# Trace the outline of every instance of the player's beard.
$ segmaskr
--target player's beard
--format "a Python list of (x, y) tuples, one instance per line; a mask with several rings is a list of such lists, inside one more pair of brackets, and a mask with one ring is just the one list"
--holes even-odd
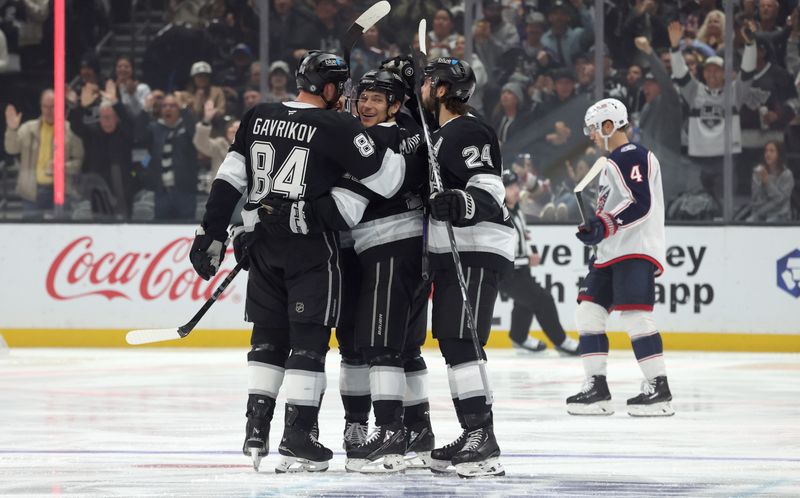
[(422, 99), (423, 109), (428, 112), (434, 113), (436, 109), (435, 108), (434, 99), (428, 94), (423, 94)]

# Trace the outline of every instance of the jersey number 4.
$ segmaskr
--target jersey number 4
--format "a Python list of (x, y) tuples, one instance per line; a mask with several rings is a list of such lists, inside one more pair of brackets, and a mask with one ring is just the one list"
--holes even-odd
[(632, 167), (630, 175), (630, 179), (635, 181), (639, 183), (643, 182), (643, 177), (640, 170), (640, 165), (637, 164)]
[(305, 175), (309, 152), (309, 148), (295, 146), (281, 165), (273, 175), (273, 170), (275, 159), (275, 150), (271, 142), (253, 142), (250, 149), (252, 176), (253, 180), (249, 198), (251, 203), (258, 203), (270, 192), (281, 194), (289, 199), (296, 200), (300, 199), (305, 191)]

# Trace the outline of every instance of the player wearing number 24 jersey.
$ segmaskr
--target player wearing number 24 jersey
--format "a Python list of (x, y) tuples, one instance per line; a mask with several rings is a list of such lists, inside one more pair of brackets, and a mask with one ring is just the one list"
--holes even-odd
[(270, 207), (262, 203), (268, 200), (312, 200), (328, 194), (332, 186), (347, 172), (379, 196), (392, 197), (402, 186), (405, 170), (403, 155), (375, 145), (355, 117), (334, 111), (350, 72), (345, 61), (334, 55), (311, 50), (301, 61), (295, 74), (299, 95), (295, 102), (258, 105), (244, 115), (234, 141), (213, 182), (201, 227), (197, 231), (189, 257), (197, 272), (206, 279), (215, 273), (225, 252), (226, 229), (236, 202), (245, 194), (247, 199), (242, 216), (245, 227), (236, 257), (248, 272), (245, 319), (253, 323), (248, 364), (248, 394), (246, 435), (243, 450), (257, 468), (262, 457), (268, 453), (269, 430), (279, 389), (283, 383), (287, 400), (284, 432), (278, 452), (284, 457), (276, 468), (276, 472), (325, 471), (333, 453), (322, 445), (315, 434), (319, 407), (326, 385), (324, 366), (332, 327), (337, 325), (340, 313), (342, 288), (339, 238), (335, 232), (300, 235), (291, 232), (269, 233), (261, 219)]

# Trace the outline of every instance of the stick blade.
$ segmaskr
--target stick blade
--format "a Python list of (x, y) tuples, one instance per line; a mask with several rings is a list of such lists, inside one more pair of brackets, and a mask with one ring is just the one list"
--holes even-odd
[(365, 32), (389, 13), (391, 9), (390, 3), (386, 0), (381, 0), (370, 7), (356, 19), (354, 24), (359, 26), (361, 30), (361, 34)]
[(140, 345), (179, 339), (182, 337), (177, 328), (173, 328), (169, 329), (142, 329), (129, 331), (126, 335), (126, 342), (131, 345)]
[(418, 26), (418, 37), (420, 50), (425, 56), (427, 59), (427, 27), (426, 29), (427, 24), (425, 19), (421, 19)]
[(606, 167), (607, 163), (606, 157), (599, 157), (595, 162), (587, 173), (575, 187), (574, 190), (575, 193), (582, 192), (590, 182), (596, 178), (602, 171)]
[(361, 38), (362, 34), (374, 25), (389, 13), (391, 7), (388, 1), (383, 0), (373, 5), (358, 17), (341, 38), (342, 49), (344, 54), (345, 60), (349, 62), (349, 55), (352, 49)]

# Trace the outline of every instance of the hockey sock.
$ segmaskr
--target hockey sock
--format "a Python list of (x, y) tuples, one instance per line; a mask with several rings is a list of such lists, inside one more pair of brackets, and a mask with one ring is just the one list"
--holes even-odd
[(428, 388), (427, 390), (427, 369), (424, 360), (421, 356), (417, 356), (405, 360), (404, 365), (406, 385), (406, 389), (403, 402), (404, 408), (404, 422), (406, 426), (411, 426), (422, 421), (428, 421), (429, 417)]
[(376, 425), (381, 426), (401, 421), (403, 412), (403, 399), (406, 391), (405, 374), (402, 364), (402, 360), (399, 353), (386, 348), (368, 348), (363, 351), (365, 359), (369, 365), (369, 378), (370, 392), (372, 399)]
[(663, 354), (663, 345), (661, 336), (657, 331), (644, 336), (638, 336), (632, 339), (633, 350), (640, 367), (646, 379), (651, 380), (656, 377), (666, 375)]
[(609, 347), (608, 335), (604, 334), (594, 334), (588, 335), (580, 334), (579, 349), (587, 379), (596, 375), (607, 376), (607, 359)]
[(356, 360), (343, 357), (341, 364), (339, 379), (339, 387), (343, 405), (345, 412), (345, 421), (352, 422), (367, 423), (371, 406), (369, 368), (367, 364), (361, 359)]
[(291, 338), (292, 352), (286, 362), (285, 381), (285, 387), (287, 402), (287, 425), (289, 425), (289, 411), (292, 406), (292, 422), (297, 424), (304, 429), (310, 430), (316, 421), (319, 410), (320, 401), (327, 384), (324, 370), (325, 356), (327, 352), (330, 329), (320, 325), (297, 323), (292, 323)]
[(276, 398), (284, 379), (286, 361), (289, 353), (288, 348), (289, 329), (278, 329), (268, 328), (258, 325), (254, 325), (251, 337), (251, 349), (248, 353), (248, 394), (253, 395), (259, 395)]
[(463, 419), (464, 425), (468, 428), (473, 428), (480, 425), (474, 421), (477, 414), (490, 414), (492, 405), (488, 404), (485, 396), (483, 382), (481, 378), (480, 369), (477, 361), (470, 362), (453, 366), (453, 373), (458, 394), (458, 403)]
[[(451, 385), (451, 393), (457, 400), (457, 413), (460, 412), (461, 416), (459, 420), (464, 428), (474, 427), (491, 414), (491, 405), (487, 403), (479, 363), (475, 356), (474, 346), (470, 340), (458, 339), (441, 339), (439, 343), (440, 349), (446, 361), (450, 366), (448, 378)], [(480, 352), (482, 359), (486, 359), (485, 352), (482, 347)]]
[(455, 378), (452, 368), (448, 365), (447, 367), (448, 381), (451, 393), (451, 396), (458, 422), (463, 429), (467, 428), (466, 427), (463, 416), (459, 401)]

